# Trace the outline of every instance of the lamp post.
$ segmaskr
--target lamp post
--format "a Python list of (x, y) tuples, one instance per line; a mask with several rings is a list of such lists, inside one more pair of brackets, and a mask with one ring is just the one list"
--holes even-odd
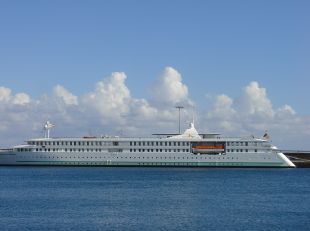
[(181, 131), (180, 130), (180, 113), (181, 109), (185, 108), (182, 106), (175, 106), (176, 109), (177, 107), (179, 114), (179, 122), (178, 120), (179, 124), (178, 122), (179, 126), (179, 135)]

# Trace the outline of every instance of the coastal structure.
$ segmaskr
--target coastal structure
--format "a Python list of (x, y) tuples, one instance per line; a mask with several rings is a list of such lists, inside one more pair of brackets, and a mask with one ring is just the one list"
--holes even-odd
[(154, 137), (150, 138), (145, 137), (141, 138), (129, 138), (113, 136), (106, 136), (98, 137), (90, 136), (78, 138), (51, 138), (49, 132), (55, 126), (48, 121), (44, 126), (46, 130), (46, 134), (44, 138), (29, 139), (24, 145), (15, 146), (9, 149), (0, 149), (0, 165), (40, 165), (53, 166), (57, 165), (97, 166), (145, 166), (178, 167), (296, 167), (293, 163), (264, 137), (260, 138), (249, 137), (245, 138), (236, 137), (234, 138), (228, 138), (222, 137), (218, 134), (199, 134), (192, 123), (188, 129), (182, 134), (158, 134)]

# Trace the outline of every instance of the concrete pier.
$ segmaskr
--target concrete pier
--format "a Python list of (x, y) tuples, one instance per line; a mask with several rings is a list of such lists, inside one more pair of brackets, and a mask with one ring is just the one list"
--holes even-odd
[(302, 168), (310, 168), (310, 153), (309, 151), (305, 152), (299, 151), (301, 152), (298, 151), (294, 152), (282, 152), (297, 166), (295, 167)]

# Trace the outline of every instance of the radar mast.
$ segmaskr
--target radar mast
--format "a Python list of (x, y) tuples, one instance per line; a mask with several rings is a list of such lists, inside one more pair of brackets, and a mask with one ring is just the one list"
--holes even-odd
[(56, 126), (49, 121), (45, 121), (47, 122), (44, 124), (45, 136), (45, 138), (50, 138), (50, 130), (54, 127)]

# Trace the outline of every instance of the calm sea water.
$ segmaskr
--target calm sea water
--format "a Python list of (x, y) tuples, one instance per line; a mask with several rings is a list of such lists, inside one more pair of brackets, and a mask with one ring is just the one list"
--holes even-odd
[(0, 167), (0, 230), (310, 230), (310, 169), (214, 169), (204, 168), (200, 169), (190, 168), (112, 168), (90, 167)]

